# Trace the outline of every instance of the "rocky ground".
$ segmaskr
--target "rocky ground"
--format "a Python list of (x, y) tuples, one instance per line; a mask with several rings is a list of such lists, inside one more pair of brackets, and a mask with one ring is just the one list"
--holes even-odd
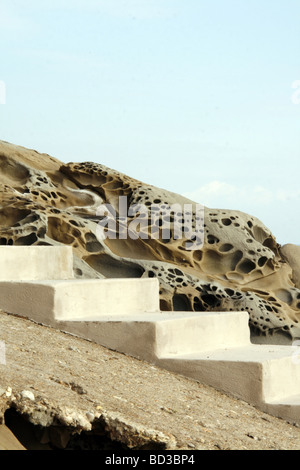
[(261, 412), (247, 404), (187, 378), (169, 372), (86, 341), (34, 323), (23, 318), (19, 318), (0, 312), (0, 339), (6, 345), (6, 364), (0, 365), (0, 448), (8, 449), (16, 445), (7, 427), (11, 429), (26, 449), (115, 449), (127, 448), (136, 449), (235, 450), (300, 450), (300, 428)]

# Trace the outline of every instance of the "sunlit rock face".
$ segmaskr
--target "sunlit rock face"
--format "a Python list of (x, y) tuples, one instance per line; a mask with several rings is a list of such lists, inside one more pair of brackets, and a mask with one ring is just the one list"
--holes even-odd
[[(300, 315), (300, 248), (293, 245), (279, 246), (270, 230), (258, 219), (242, 212), (231, 210), (205, 208), (179, 195), (144, 183), (102, 165), (90, 162), (65, 164), (50, 156), (0, 141), (0, 245), (68, 245), (73, 247), (74, 257), (74, 270), (77, 278), (158, 277), (160, 284), (161, 310), (177, 310), (190, 312), (246, 310), (249, 314), (250, 325), (252, 332), (268, 337), (274, 333), (283, 334), (292, 339), (300, 337), (299, 319)], [(188, 225), (189, 230), (186, 234), (179, 230)]]

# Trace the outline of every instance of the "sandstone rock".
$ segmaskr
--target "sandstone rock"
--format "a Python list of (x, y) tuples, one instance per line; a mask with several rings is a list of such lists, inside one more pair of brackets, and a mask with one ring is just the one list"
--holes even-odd
[[(127, 206), (158, 207), (164, 209), (175, 204), (191, 206), (191, 226), (195, 228), (198, 216), (195, 203), (181, 196), (136, 180), (117, 171), (92, 162), (63, 164), (53, 157), (0, 141), (0, 245), (68, 245), (73, 247), (75, 274), (77, 278), (148, 277), (158, 277), (160, 284), (161, 310), (206, 311), (229, 311), (244, 310), (248, 312), (251, 329), (255, 332), (266, 335), (276, 332), (284, 333), (291, 338), (300, 337), (299, 321), (300, 313), (299, 265), (296, 261), (295, 248), (280, 247), (270, 230), (256, 217), (234, 210), (204, 208), (204, 222), (203, 229), (204, 245), (192, 250), (187, 249), (188, 236), (179, 239), (163, 237), (162, 222), (173, 217), (171, 236), (175, 234), (174, 225), (180, 223), (181, 214), (162, 213), (155, 221), (148, 215), (145, 226), (141, 224), (140, 214), (136, 212), (128, 217), (126, 229), (139, 224), (140, 236), (123, 238), (124, 225), (119, 218), (115, 228), (115, 237), (99, 238), (98, 229), (103, 218), (98, 209), (105, 204), (118, 215), (120, 197), (126, 198)], [(149, 233), (158, 235), (150, 238)]]
[[(286, 244), (280, 248), (280, 252), (283, 257), (291, 267), (292, 269), (292, 280), (297, 288), (300, 289), (300, 246), (292, 244)], [(299, 308), (300, 306), (300, 295), (299, 297)]]

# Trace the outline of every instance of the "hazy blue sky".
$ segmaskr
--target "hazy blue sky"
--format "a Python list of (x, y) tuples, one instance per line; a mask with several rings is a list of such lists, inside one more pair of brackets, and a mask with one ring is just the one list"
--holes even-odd
[(300, 201), (300, 81), (300, 18), (300, 0), (23, 0), (0, 0), (0, 80), (6, 85), (6, 104), (0, 105), (0, 139), (48, 153), (64, 161), (95, 161), (157, 186), (186, 195), (210, 207), (242, 210), (258, 217), (272, 230), (279, 243), (300, 243), (299, 205)]

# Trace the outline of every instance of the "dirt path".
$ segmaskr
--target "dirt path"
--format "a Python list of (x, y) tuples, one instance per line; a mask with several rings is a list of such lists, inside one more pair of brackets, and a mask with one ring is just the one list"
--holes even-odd
[[(59, 438), (62, 442), (65, 429), (83, 433), (98, 429), (107, 437), (135, 449), (145, 448), (155, 449), (252, 450), (300, 450), (300, 428), (263, 413), (243, 402), (232, 398), (194, 381), (160, 369), (149, 364), (106, 349), (100, 346), (11, 315), (0, 313), (0, 340), (6, 343), (6, 365), (0, 365), (0, 424), (4, 424), (4, 412), (9, 416), (8, 409), (22, 413), (34, 424), (53, 431), (61, 429)], [(47, 442), (43, 434), (40, 441)]]

